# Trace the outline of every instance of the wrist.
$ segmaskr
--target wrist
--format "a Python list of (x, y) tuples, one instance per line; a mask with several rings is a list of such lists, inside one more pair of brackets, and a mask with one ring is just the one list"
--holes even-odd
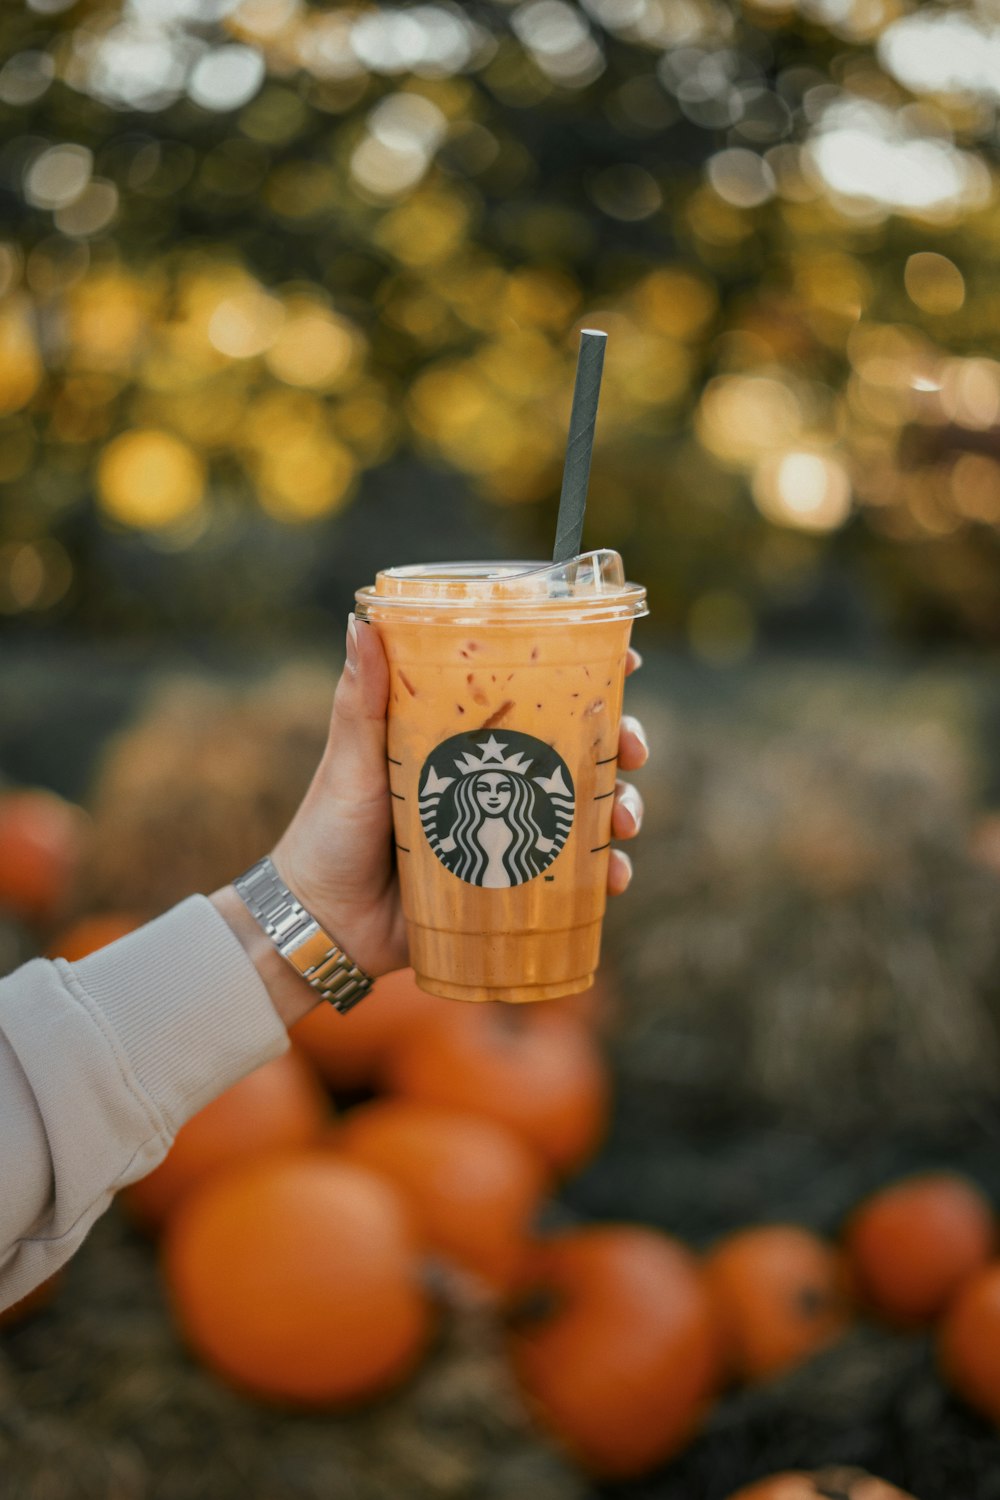
[(350, 956), (363, 972), (373, 978), (407, 964), (406, 952), (399, 954), (399, 943), (391, 929), (387, 930), (383, 898), (374, 902), (367, 893), (346, 888), (344, 882), (317, 881), (314, 874), (315, 859), (300, 857), (300, 850), (293, 835), (295, 825), (277, 844), (270, 856), (280, 878), (301, 904)]
[(229, 885), (212, 893), (209, 899), (231, 929), (252, 962), (266, 988), (273, 1007), (286, 1028), (290, 1028), (321, 1001), (317, 993), (284, 958), (250, 912), (233, 886)]

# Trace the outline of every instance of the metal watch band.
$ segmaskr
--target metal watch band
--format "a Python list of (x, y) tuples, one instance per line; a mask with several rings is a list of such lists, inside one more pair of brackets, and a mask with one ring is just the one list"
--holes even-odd
[(343, 951), (333, 938), (325, 932), (282, 881), (270, 858), (266, 856), (233, 881), (236, 890), (253, 916), (271, 939), (281, 954), (312, 987), (339, 1012), (345, 1013), (365, 997), (374, 983)]

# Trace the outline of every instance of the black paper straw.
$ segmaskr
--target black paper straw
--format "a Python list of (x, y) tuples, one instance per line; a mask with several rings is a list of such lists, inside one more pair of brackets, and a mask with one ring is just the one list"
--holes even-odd
[(595, 427), (607, 337), (603, 331), (583, 329), (581, 336), (553, 555), (553, 562), (569, 561), (580, 553)]

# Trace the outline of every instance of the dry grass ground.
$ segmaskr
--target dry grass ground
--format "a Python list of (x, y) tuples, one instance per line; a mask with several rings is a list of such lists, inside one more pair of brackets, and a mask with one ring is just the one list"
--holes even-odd
[[(943, 1163), (970, 1171), (1000, 1204), (999, 879), (969, 858), (968, 842), (987, 780), (974, 693), (950, 684), (849, 672), (760, 674), (739, 686), (691, 682), (656, 663), (635, 686), (633, 707), (648, 719), (655, 757), (641, 781), (649, 809), (632, 892), (612, 911), (609, 942), (622, 982), (614, 1046), (618, 1100), (614, 1132), (603, 1154), (564, 1194), (555, 1216), (645, 1219), (701, 1244), (741, 1222), (792, 1219), (831, 1233), (867, 1189), (913, 1167)], [(390, 1402), (350, 1420), (263, 1413), (218, 1386), (183, 1355), (160, 1303), (153, 1252), (111, 1214), (83, 1249), (54, 1308), (0, 1343), (0, 1500), (522, 1500), (574, 1500), (591, 1493), (529, 1430), (499, 1355), (495, 1325), (476, 1314), (456, 1316), (424, 1373)], [(150, 701), (144, 719), (108, 746), (93, 787), (98, 836), (86, 890), (99, 904), (159, 909), (193, 888), (208, 888), (251, 859), (279, 830), (314, 762), (326, 721), (313, 679), (293, 673), (254, 693), (176, 682)], [(641, 1500), (718, 1500), (756, 1475), (786, 1467), (859, 1462), (928, 1500), (996, 1500), (1000, 1439), (943, 1390), (927, 1340), (867, 1328), (777, 1385), (724, 1398), (702, 1440), (665, 1472), (615, 1492)]]

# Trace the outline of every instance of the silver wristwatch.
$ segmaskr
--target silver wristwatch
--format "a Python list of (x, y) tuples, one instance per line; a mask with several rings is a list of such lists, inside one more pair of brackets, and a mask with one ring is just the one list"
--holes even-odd
[(305, 909), (283, 882), (270, 858), (265, 856), (233, 882), (236, 890), (256, 920), (272, 940), (280, 953), (313, 988), (339, 1012), (345, 1013), (365, 997), (374, 982), (347, 956), (336, 942)]

